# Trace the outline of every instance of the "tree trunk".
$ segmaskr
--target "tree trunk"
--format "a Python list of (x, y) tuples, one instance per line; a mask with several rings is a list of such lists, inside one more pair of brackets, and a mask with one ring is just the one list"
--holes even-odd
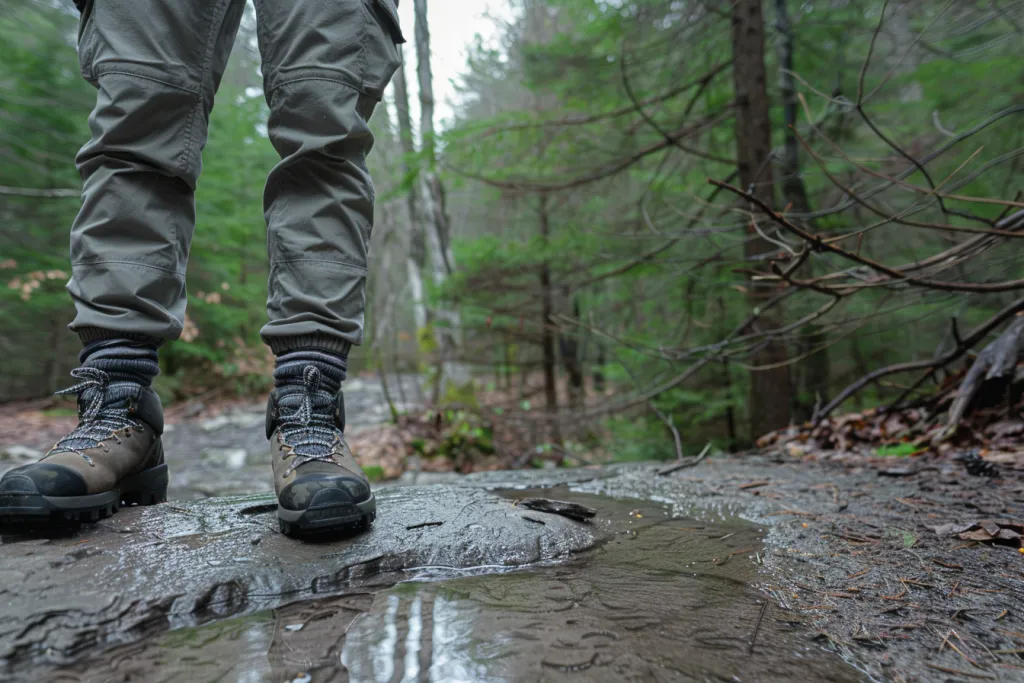
[(417, 56), (417, 74), (421, 109), (420, 120), (421, 149), (424, 162), (422, 169), (421, 185), (432, 251), (437, 250), (432, 254), (435, 276), (444, 279), (454, 271), (454, 261), (451, 251), (448, 221), (446, 211), (443, 186), (436, 174), (437, 160), (434, 123), (434, 105), (427, 0), (414, 0), (415, 24), (415, 40)]
[[(771, 129), (764, 57), (765, 31), (760, 0), (734, 0), (732, 8), (733, 75), (736, 100), (736, 138), (739, 176), (742, 187), (750, 189), (769, 204), (773, 204), (773, 181), (770, 161), (771, 145)], [(775, 339), (753, 354), (752, 361), (755, 366), (773, 366), (751, 372), (749, 405), (751, 437), (755, 438), (789, 423), (792, 391), (789, 367), (785, 363), (788, 355), (784, 342)], [(751, 225), (745, 247), (746, 260), (756, 263), (774, 250), (773, 245), (759, 236)], [(752, 308), (762, 307), (773, 294), (751, 279), (748, 283), (748, 298)], [(766, 332), (778, 327), (779, 311), (764, 312), (754, 324), (752, 331)]]
[[(782, 188), (784, 200), (795, 214), (809, 214), (811, 209), (805, 185), (802, 179), (798, 143), (795, 133), (798, 111), (798, 105), (793, 74), (794, 49), (791, 25), (788, 13), (788, 0), (775, 0), (778, 56), (780, 68), (780, 89), (783, 101), (784, 144), (782, 159)], [(827, 347), (827, 335), (819, 325), (809, 324), (802, 329), (802, 353), (818, 347), (822, 348), (801, 361), (798, 374), (800, 379), (798, 395), (794, 406), (798, 419), (805, 420), (812, 416), (816, 405), (825, 405), (828, 401), (830, 362)], [(814, 260), (810, 258), (804, 267), (804, 279), (813, 277)], [(811, 233), (815, 233), (813, 221), (809, 220), (803, 224)]]
[[(420, 128), (422, 162), (418, 179), (433, 281), (435, 285), (442, 286), (454, 271), (454, 260), (451, 250), (443, 187), (436, 173), (436, 152), (434, 122), (434, 102), (430, 48), (430, 37), (427, 0), (414, 0), (415, 28), (415, 44), (417, 56), (417, 74), (421, 107)], [(468, 373), (454, 364), (454, 357), (460, 344), (461, 322), (457, 311), (435, 305), (433, 322), (440, 355), (438, 382), (435, 393), (440, 390), (442, 381), (447, 378), (461, 385), (469, 381)]]
[[(407, 194), (406, 201), (409, 216), (408, 247), (406, 258), (406, 266), (410, 289), (417, 335), (426, 327), (428, 322), (422, 274), (426, 259), (426, 250), (422, 216), (419, 206), (418, 191), (414, 186)], [(403, 159), (402, 168), (407, 179), (414, 173), (411, 162), (415, 154), (408, 99), (408, 91), (403, 58), (394, 78), (395, 100), (400, 142)]]
[(421, 108), (420, 113), (420, 124), (421, 146), (428, 165), (428, 170), (432, 170), (436, 157), (434, 122), (434, 100), (432, 82), (432, 72), (430, 52), (430, 35), (428, 17), (428, 0), (414, 0), (415, 29), (415, 43), (417, 58), (417, 75)]
[[(547, 411), (552, 420), (550, 432), (552, 443), (561, 444), (560, 427), (557, 420), (558, 414), (557, 391), (555, 371), (556, 367), (555, 336), (552, 322), (553, 308), (553, 295), (549, 263), (545, 259), (541, 264), (539, 276), (541, 292), (542, 358), (546, 404)], [(547, 196), (542, 194), (540, 198), (539, 225), (543, 246), (549, 245), (550, 229), (547, 207)]]
[(788, 0), (775, 0), (776, 22), (778, 37), (777, 49), (780, 68), (780, 87), (783, 103), (784, 143), (782, 159), (782, 191), (787, 203), (792, 203), (791, 210), (797, 213), (809, 213), (809, 202), (806, 191), (800, 172), (799, 147), (794, 128), (797, 122), (798, 107), (793, 71), (793, 42), (787, 6)]
[(604, 368), (606, 362), (604, 341), (595, 337), (596, 352), (595, 353), (595, 363), (592, 378), (594, 391), (600, 394), (604, 394), (606, 387)]
[[(582, 358), (580, 353), (579, 330), (578, 326), (572, 326), (559, 335), (559, 347), (563, 366), (568, 378), (568, 402), (571, 410), (582, 410), (584, 402), (584, 371)], [(580, 309), (578, 297), (569, 293), (566, 287), (565, 298), (571, 297), (573, 318), (578, 321), (580, 317)]]

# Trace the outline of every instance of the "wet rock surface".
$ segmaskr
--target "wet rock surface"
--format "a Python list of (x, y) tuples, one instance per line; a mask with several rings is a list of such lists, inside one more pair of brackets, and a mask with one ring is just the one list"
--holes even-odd
[(379, 494), (380, 517), (370, 532), (342, 542), (297, 544), (276, 532), (275, 505), (267, 496), (215, 499), (124, 510), (111, 520), (57, 536), (0, 535), (0, 680), (38, 680), (49, 664), (66, 663), (117, 643), (141, 641), (155, 633), (273, 608), (296, 601), (345, 592), (365, 591), (389, 585), (418, 572), (495, 571), (560, 559), (593, 546), (598, 536), (594, 527), (549, 514), (541, 526), (523, 519), (523, 513), (507, 500), (483, 489), (444, 486), (396, 488)]
[[(502, 472), (480, 473), (461, 478), (461, 484), (497, 488), (515, 487), (517, 478), (534, 487), (565, 487), (574, 492), (667, 503), (673, 515), (704, 521), (740, 517), (763, 526), (767, 533), (754, 584), (785, 612), (779, 618), (801, 626), (807, 638), (835, 652), (881, 681), (928, 681), (1024, 680), (1024, 557), (1015, 546), (966, 540), (942, 530), (986, 521), (988, 526), (1016, 527), (1024, 516), (1024, 477), (1010, 470), (997, 478), (969, 476), (958, 461), (938, 458), (874, 459), (841, 454), (825, 461), (802, 461), (784, 457), (749, 455), (708, 460), (697, 467), (658, 477), (659, 465), (620, 465), (564, 471)], [(907, 476), (893, 477), (887, 473), (896, 467), (912, 470)], [(453, 475), (432, 475), (430, 482), (450, 481)], [(559, 499), (558, 488), (544, 495)]]
[[(860, 680), (860, 670), (881, 681), (1024, 680), (1024, 558), (1014, 546), (967, 539), (935, 529), (1018, 528), (1024, 516), (1024, 476), (1010, 470), (997, 477), (971, 477), (957, 461), (921, 458), (880, 461), (843, 455), (811, 462), (784, 457), (713, 458), (662, 477), (656, 464), (472, 474), (411, 473), (378, 488), (382, 515), (370, 535), (332, 544), (299, 544), (278, 535), (268, 495), (229, 495), (270, 491), (261, 406), (253, 405), (215, 418), (177, 424), (167, 436), (174, 502), (153, 508), (124, 510), (112, 520), (59, 537), (0, 535), (0, 680), (124, 681), (605, 680)], [(354, 431), (387, 416), (378, 384), (348, 389)], [(597, 509), (592, 525), (513, 504), (532, 496)], [(37, 456), (17, 449), (0, 459), (0, 471)]]
[(667, 477), (654, 476), (655, 466), (613, 468), (616, 474), (579, 483), (572, 489), (596, 494), (668, 501), (676, 513), (692, 514), (698, 519), (733, 514), (766, 526), (767, 532), (762, 565), (755, 582), (794, 624), (803, 624), (809, 636), (882, 681), (931, 681), (1024, 680), (1024, 557), (1016, 547), (970, 542), (935, 532), (944, 525), (983, 519), (1020, 520), (1024, 510), (1024, 478), (1011, 474), (999, 479), (966, 476), (957, 461), (915, 459), (913, 476), (884, 477), (884, 466), (864, 458), (838, 458), (833, 462), (805, 462), (756, 456), (717, 459)]
[[(498, 565), (457, 572), (436, 567), (423, 569), (412, 579), (388, 586), (386, 577), (349, 587), (346, 594), (316, 597), (264, 611), (163, 632), (89, 656), (51, 672), (55, 680), (80, 681), (545, 681), (866, 680), (859, 672), (809, 640), (806, 633), (789, 623), (790, 617), (753, 588), (762, 535), (757, 527), (733, 518), (702, 522), (674, 516), (665, 504), (579, 494), (562, 487), (553, 490), (506, 491), (506, 506), (550, 492), (564, 502), (595, 509), (595, 524), (580, 525), (605, 539), (591, 551), (513, 571)], [(533, 510), (534, 527), (556, 531), (565, 522), (562, 516)]]

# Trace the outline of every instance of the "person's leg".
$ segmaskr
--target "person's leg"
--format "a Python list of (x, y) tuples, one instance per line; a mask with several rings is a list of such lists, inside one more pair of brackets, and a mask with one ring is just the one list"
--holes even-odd
[(268, 135), (282, 158), (268, 178), (265, 201), (271, 271), (267, 307), (269, 321), (260, 334), (278, 357), (274, 392), (268, 406), (268, 426), (282, 529), (287, 532), (328, 531), (370, 523), (376, 511), (368, 482), (343, 443), (344, 411), (340, 390), (350, 346), (362, 342), (367, 258), (373, 218), (374, 191), (365, 161), (374, 141), (367, 122), (399, 63), (401, 35), (394, 0), (256, 0), (266, 97), (270, 108)]
[(38, 463), (14, 470), (0, 479), (0, 520), (94, 519), (114, 513), (122, 503), (151, 503), (166, 497), (167, 475), (160, 438), (163, 426), (161, 403), (149, 385), (158, 372), (157, 348), (162, 341), (180, 336), (185, 310), (184, 271), (195, 218), (193, 194), (199, 173), (209, 113), (244, 7), (244, 0), (86, 0), (82, 6), (78, 53), (83, 77), (97, 88), (97, 102), (89, 120), (92, 137), (75, 158), (84, 182), (82, 207), (71, 230), (72, 277), (67, 286), (78, 312), (70, 328), (82, 338), (81, 366), (71, 374), (81, 382), (65, 392), (79, 395), (79, 425)]
[(210, 111), (244, 8), (243, 0), (87, 0), (81, 20), (79, 55), (83, 77), (97, 88), (97, 101), (89, 119), (92, 138), (80, 151), (75, 161), (84, 181), (82, 207), (71, 230), (72, 277), (67, 287), (77, 309), (70, 328), (85, 341), (102, 338), (176, 339), (182, 331), (185, 309), (185, 266), (195, 223), (194, 191), (201, 169), (201, 150), (205, 144)]

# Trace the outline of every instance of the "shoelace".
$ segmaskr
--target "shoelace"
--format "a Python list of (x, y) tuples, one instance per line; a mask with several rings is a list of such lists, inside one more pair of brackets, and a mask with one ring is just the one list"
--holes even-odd
[(333, 459), (335, 449), (342, 437), (339, 429), (335, 426), (333, 416), (333, 397), (325, 391), (321, 390), (321, 374), (319, 369), (312, 365), (306, 367), (303, 372), (303, 392), (301, 402), (294, 412), (281, 415), (279, 430), (282, 442), (291, 447), (294, 461), (285, 474), (285, 477), (300, 466), (313, 461), (328, 462), (341, 466)]
[(90, 466), (95, 466), (92, 458), (82, 451), (101, 446), (104, 441), (112, 437), (120, 444), (120, 439), (114, 432), (124, 429), (141, 429), (141, 423), (131, 418), (129, 411), (129, 402), (127, 398), (108, 402), (107, 395), (111, 382), (110, 376), (105, 372), (96, 368), (84, 366), (71, 370), (71, 377), (81, 381), (72, 387), (56, 392), (57, 395), (85, 395), (90, 394), (86, 408), (80, 413), (78, 426), (68, 435), (59, 440), (46, 456), (67, 452), (75, 453), (82, 457)]

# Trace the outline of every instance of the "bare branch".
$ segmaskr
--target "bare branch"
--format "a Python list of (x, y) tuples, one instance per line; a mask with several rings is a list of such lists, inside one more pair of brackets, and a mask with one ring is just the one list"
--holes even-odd
[(5, 196), (35, 197), (38, 198), (81, 198), (81, 189), (51, 189), (21, 188), (5, 186), (0, 186), (0, 195)]

